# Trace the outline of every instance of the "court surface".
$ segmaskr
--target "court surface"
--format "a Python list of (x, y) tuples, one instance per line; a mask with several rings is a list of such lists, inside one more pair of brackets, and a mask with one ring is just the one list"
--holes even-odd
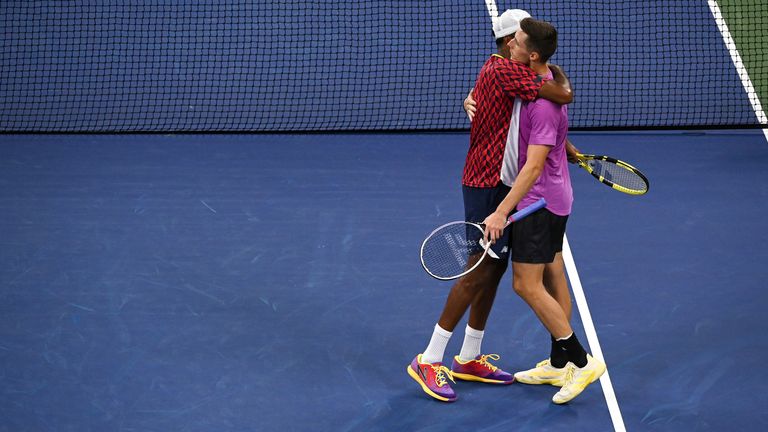
[[(550, 403), (554, 388), (515, 384), (504, 387), (458, 382), (456, 404), (433, 401), (405, 373), (406, 364), (425, 347), (451, 284), (430, 279), (419, 266), (418, 247), (432, 227), (462, 217), (460, 175), (469, 136), (458, 134), (233, 135), (0, 135), (0, 431), (445, 431), (609, 431), (613, 428), (602, 389), (596, 384), (565, 407)], [(768, 353), (767, 290), (768, 144), (762, 131), (727, 132), (575, 133), (571, 138), (583, 152), (611, 154), (639, 166), (652, 182), (648, 195), (628, 197), (599, 184), (580, 169), (571, 167), (576, 200), (567, 234), (627, 430), (664, 431), (762, 430), (768, 428), (765, 357)], [(499, 365), (510, 371), (529, 367), (548, 355), (548, 336), (511, 288), (507, 274), (488, 325), (483, 349), (502, 356)], [(449, 345), (446, 358), (458, 353), (465, 325), (463, 320)]]

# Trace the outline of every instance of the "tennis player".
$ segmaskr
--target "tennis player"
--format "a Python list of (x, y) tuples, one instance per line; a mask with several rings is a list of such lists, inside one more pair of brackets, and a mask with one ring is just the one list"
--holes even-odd
[[(572, 208), (573, 196), (567, 162), (566, 141), (568, 126), (567, 106), (540, 99), (523, 103), (520, 115), (519, 156), (519, 172), (510, 190), (496, 210), (485, 219), (486, 234), (492, 242), (502, 238), (507, 217), (516, 207), (523, 208), (541, 198), (546, 198), (547, 206), (512, 225), (513, 286), (516, 293), (526, 301), (555, 340), (555, 345), (565, 354), (565, 358), (550, 359), (550, 364), (540, 364), (532, 370), (514, 374), (519, 381), (530, 383), (563, 385), (551, 400), (558, 404), (569, 402), (606, 371), (605, 364), (586, 353), (570, 325), (567, 314), (545, 285), (560, 285), (556, 292), (568, 293), (562, 257), (562, 245), (566, 224)], [(546, 63), (557, 48), (557, 31), (551, 24), (529, 18), (521, 20), (521, 29), (509, 43), (512, 59), (528, 63), (538, 74), (551, 76)], [(544, 383), (541, 372), (545, 369), (553, 371), (551, 381)]]
[[(474, 92), (478, 102), (478, 108), (470, 131), (470, 145), (462, 177), (465, 217), (469, 221), (480, 221), (495, 210), (511, 188), (501, 182), (503, 156), (510, 130), (511, 113), (514, 99), (532, 100), (538, 96), (560, 103), (568, 103), (573, 99), (570, 90), (551, 81), (543, 80), (524, 62), (510, 61), (510, 43), (519, 27), (519, 20), (530, 15), (523, 10), (507, 10), (493, 26), (498, 52), (489, 58), (479, 72)], [(408, 374), (417, 382), (427, 394), (441, 401), (451, 402), (456, 400), (456, 394), (447, 381), (456, 378), (493, 384), (511, 384), (515, 377), (489, 362), (500, 358), (494, 354), (481, 354), (481, 345), (486, 324), (500, 280), (507, 267), (509, 248), (506, 238), (495, 243), (489, 253), (493, 259), (485, 259), (477, 269), (457, 281), (450, 291), (441, 315), (426, 349), (415, 357), (407, 369)], [(442, 364), (446, 346), (455, 328), (467, 309), (471, 310), (460, 355), (454, 356), (451, 370)], [(472, 259), (479, 259), (480, 253)]]
[[(537, 363), (536, 367), (529, 370), (516, 373), (514, 379), (527, 384), (549, 384), (557, 386), (562, 386), (565, 376), (568, 359), (565, 353), (559, 346), (554, 337), (550, 335), (550, 357)], [(557, 253), (552, 263), (545, 264), (544, 286), (547, 291), (560, 305), (570, 323), (572, 312), (572, 302), (564, 270), (564, 264), (561, 253)], [(502, 177), (502, 181), (511, 186), (515, 179), (517, 171), (512, 171), (510, 167), (518, 168), (519, 138), (519, 130), (516, 134), (510, 129), (510, 138), (507, 144), (502, 172), (507, 174)], [(551, 72), (557, 82), (570, 89), (570, 81), (560, 67), (552, 64), (547, 64), (547, 68), (540, 68), (539, 71), (547, 75)], [(477, 102), (473, 99), (472, 89), (462, 104), (471, 122), (477, 110)], [(566, 150), (568, 162), (577, 164), (579, 151), (570, 140), (566, 138)], [(512, 125), (520, 125), (520, 111), (522, 107), (522, 101), (519, 97), (514, 100)]]

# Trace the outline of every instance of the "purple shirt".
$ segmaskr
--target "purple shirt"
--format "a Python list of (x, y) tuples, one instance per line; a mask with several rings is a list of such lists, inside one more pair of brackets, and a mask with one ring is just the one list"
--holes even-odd
[[(567, 136), (568, 129), (567, 106), (554, 103), (544, 99), (537, 99), (531, 102), (524, 102), (520, 113), (519, 166), (521, 170), (527, 160), (527, 152), (529, 144), (551, 146), (544, 168), (539, 178), (518, 205), (518, 209), (526, 207), (543, 197), (547, 202), (547, 209), (556, 215), (565, 216), (571, 213), (573, 195), (568, 167), (565, 140)], [(548, 78), (553, 78), (550, 71)]]

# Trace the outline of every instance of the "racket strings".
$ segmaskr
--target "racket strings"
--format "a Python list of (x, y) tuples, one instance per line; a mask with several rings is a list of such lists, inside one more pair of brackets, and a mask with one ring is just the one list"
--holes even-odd
[(433, 233), (424, 243), (422, 247), (422, 260), (425, 267), (434, 276), (442, 278), (448, 278), (459, 275), (468, 270), (475, 261), (470, 258), (484, 251), (481, 241), (483, 237), (483, 231), (475, 225), (464, 223), (454, 223), (442, 227)]
[(599, 160), (591, 160), (587, 162), (594, 174), (601, 176), (612, 183), (631, 190), (642, 191), (647, 189), (647, 183), (642, 177), (633, 171), (623, 166), (612, 163)]

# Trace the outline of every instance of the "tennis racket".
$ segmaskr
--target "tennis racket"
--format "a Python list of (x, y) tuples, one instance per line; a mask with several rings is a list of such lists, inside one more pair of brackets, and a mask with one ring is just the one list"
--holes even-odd
[[(439, 280), (452, 280), (462, 277), (477, 268), (488, 253), (490, 243), (484, 241), (484, 228), (482, 224), (463, 221), (456, 221), (442, 225), (430, 233), (421, 245), (420, 256), (422, 265), (428, 274)], [(513, 214), (508, 218), (506, 226), (525, 217), (546, 206), (546, 201), (542, 198), (533, 204)]]
[(647, 179), (638, 169), (627, 163), (611, 157), (599, 155), (578, 154), (578, 165), (585, 170), (602, 183), (618, 191), (632, 195), (641, 195), (647, 193), (649, 189), (649, 183)]

